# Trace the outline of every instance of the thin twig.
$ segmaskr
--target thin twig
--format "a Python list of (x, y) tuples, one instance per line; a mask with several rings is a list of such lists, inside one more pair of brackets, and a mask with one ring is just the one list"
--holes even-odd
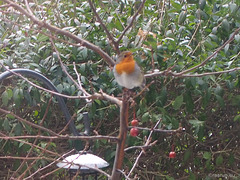
[[(77, 76), (79, 91), (80, 89), (83, 93), (83, 96), (87, 96), (86, 97), (90, 95), (90, 94), (86, 92), (86, 91), (82, 86), (81, 79), (80, 81), (80, 76), (77, 70), (75, 62), (73, 62), (74, 69), (75, 73)], [(87, 99), (85, 99), (87, 103), (91, 102), (91, 100)]]
[[(62, 158), (67, 155), (73, 152), (74, 151), (76, 150), (74, 149), (72, 149), (72, 150), (66, 153), (60, 157), (55, 160), (54, 160), (50, 163), (42, 168), (40, 168), (33, 173), (31, 175), (24, 179), (25, 180), (27, 180), (33, 178), (34, 175), (50, 167), (57, 162)], [(57, 169), (58, 170), (61, 168)]]
[[(0, 132), (1, 138), (0, 139), (9, 139), (25, 144), (30, 145), (32, 148), (32, 146), (38, 149), (45, 151), (50, 154), (54, 155), (55, 156), (59, 156), (59, 154), (55, 152), (48, 150), (45, 149), (41, 147), (36, 145), (23, 140), (18, 139), (13, 136), (14, 137), (10, 137)], [(35, 137), (36, 139), (36, 136)]]
[(86, 97), (88, 96), (71, 96), (63, 94), (53, 91), (50, 90), (42, 87), (38, 85), (37, 85), (26, 78), (22, 75), (11, 70), (7, 68), (0, 62), (0, 66), (1, 64), (3, 68), (4, 67), (5, 70), (10, 72), (15, 75), (23, 79), (30, 84), (35, 87), (42, 90), (50, 93), (56, 95), (67, 98), (72, 99), (81, 99), (90, 98), (90, 100), (92, 96)]
[[(180, 133), (184, 131), (184, 128), (180, 127), (178, 129), (170, 130), (160, 129), (152, 128), (154, 129), (150, 128), (136, 127), (134, 128), (136, 128), (140, 130), (144, 130), (153, 132), (166, 133), (172, 133), (170, 134), (175, 133)], [(130, 129), (134, 127), (133, 126), (129, 126), (128, 128)]]
[(148, 145), (138, 146), (132, 146), (127, 148), (126, 147), (124, 151), (126, 152), (127, 151), (134, 149), (140, 149), (138, 148), (142, 149), (149, 148), (153, 146), (157, 143), (157, 140), (153, 142)]
[(62, 130), (58, 133), (59, 135), (63, 133), (61, 132), (63, 132), (68, 128), (69, 124), (73, 121), (76, 116), (76, 113), (74, 113), (70, 119)]
[(125, 180), (132, 180), (128, 177), (127, 177), (126, 173), (123, 171), (119, 169), (117, 171), (119, 172), (124, 176)]
[(118, 138), (114, 136), (105, 136), (101, 135), (93, 136), (73, 136), (67, 135), (51, 136), (34, 135), (27, 135), (23, 136), (0, 136), (1, 139), (8, 140), (25, 139), (36, 139), (34, 138), (42, 139), (59, 140), (59, 139), (76, 140), (99, 140), (103, 139), (108, 140), (112, 140), (114, 142), (118, 141)]
[(78, 88), (82, 93), (83, 91), (84, 96), (87, 97), (91, 96), (91, 94), (87, 93), (85, 89), (81, 86), (81, 83), (78, 84), (73, 78), (67, 71), (66, 68), (63, 63), (61, 59), (60, 54), (55, 45), (51, 37), (50, 40), (54, 50), (55, 51), (61, 66), (63, 71), (64, 71), (64, 72), (72, 81)]
[[(45, 110), (44, 115), (42, 119), (39, 124), (41, 127), (43, 123), (46, 118), (49, 111), (50, 105), (50, 104), (52, 101), (52, 95), (48, 103), (46, 111)], [(26, 162), (26, 160), (25, 160), (21, 162), (21, 164), (15, 172), (14, 170), (14, 172), (10, 179), (15, 177), (18, 172), (21, 171), (21, 170), (24, 166)], [(37, 160), (38, 159), (35, 159), (22, 174), (22, 175), (17, 178), (22, 179), (23, 179), (23, 178), (29, 169), (30, 171), (30, 167), (31, 169), (32, 167)], [(28, 157), (32, 154), (33, 148), (34, 150), (33, 145), (30, 150), (28, 152), (26, 156), (27, 157)], [(36, 138), (33, 143), (34, 144), (36, 144), (38, 140), (37, 138)], [(39, 136), (41, 134), (41, 130), (39, 128), (38, 133)], [(42, 154), (46, 151), (42, 151), (41, 154)], [(48, 146), (45, 147), (45, 148), (46, 149)]]
[(145, 77), (163, 76), (170, 76), (183, 78), (186, 77), (201, 77), (205, 76), (214, 75), (222, 74), (236, 71), (240, 70), (240, 67), (235, 67), (237, 68), (234, 68), (227, 70), (215, 72), (208, 72), (200, 74), (189, 74), (175, 73), (170, 70), (170, 71), (167, 70), (163, 71), (159, 71), (151, 73), (145, 74)]
[[(127, 177), (129, 178), (136, 166), (137, 165), (140, 158), (144, 152), (144, 149), (141, 150), (143, 151), (141, 151), (136, 159), (136, 160)], [(145, 146), (148, 146), (150, 143), (150, 141), (152, 134), (153, 133), (155, 128), (157, 128), (157, 127), (161, 121), (163, 119), (159, 119), (157, 123), (156, 123), (154, 127), (149, 134), (149, 135), (146, 141)]]

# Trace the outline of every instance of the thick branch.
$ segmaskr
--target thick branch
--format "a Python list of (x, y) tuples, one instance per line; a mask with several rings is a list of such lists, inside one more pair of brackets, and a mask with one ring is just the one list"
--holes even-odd
[(115, 156), (114, 164), (112, 172), (112, 178), (113, 180), (117, 180), (121, 178), (120, 177), (121, 173), (117, 170), (122, 168), (123, 161), (124, 157), (124, 150), (126, 139), (127, 134), (128, 130), (128, 117), (129, 101), (129, 97), (127, 91), (123, 91), (123, 96), (122, 105), (120, 111), (120, 128), (117, 145)]

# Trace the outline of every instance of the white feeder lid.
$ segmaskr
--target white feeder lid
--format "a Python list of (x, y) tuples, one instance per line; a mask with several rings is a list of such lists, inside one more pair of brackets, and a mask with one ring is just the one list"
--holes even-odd
[[(79, 169), (79, 168), (84, 170), (89, 169), (88, 167), (96, 168), (103, 168), (109, 166), (109, 162), (108, 164), (106, 161), (99, 157), (95, 155), (87, 153), (82, 153), (84, 154), (77, 154), (71, 155), (67, 157), (61, 162), (57, 163), (57, 166), (61, 168), (72, 169)], [(87, 167), (85, 166), (89, 166)]]

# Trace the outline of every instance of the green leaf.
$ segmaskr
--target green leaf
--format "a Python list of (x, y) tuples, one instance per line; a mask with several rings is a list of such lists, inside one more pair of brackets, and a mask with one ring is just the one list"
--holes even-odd
[(43, 42), (41, 41), (46, 41), (50, 38), (49, 37), (42, 34), (41, 33), (38, 37), (38, 41)]
[(206, 4), (206, 0), (199, 0), (199, 7), (202, 11), (203, 10)]
[(240, 115), (238, 115), (234, 117), (234, 121), (236, 122), (236, 121), (240, 122)]
[(238, 34), (236, 34), (234, 38), (235, 38), (235, 39), (239, 44), (240, 40), (240, 35)]
[(187, 91), (184, 95), (184, 101), (186, 104), (186, 110), (190, 113), (194, 112), (193, 111), (194, 105), (193, 100), (191, 95), (191, 91)]
[(8, 119), (6, 118), (3, 123), (3, 126), (4, 130), (9, 131), (11, 130), (10, 123)]
[(230, 30), (230, 25), (227, 19), (224, 19), (222, 22), (222, 26), (223, 30), (227, 31), (228, 33)]
[(21, 92), (19, 88), (15, 89), (15, 90), (13, 94), (13, 99), (17, 107), (19, 107), (21, 102), (21, 97), (20, 99), (21, 93)]
[(167, 175), (166, 178), (166, 180), (174, 180), (174, 178)]
[(235, 161), (234, 155), (231, 153), (229, 156), (228, 161), (230, 165), (234, 165), (233, 164)]
[(203, 154), (203, 158), (207, 160), (210, 160), (212, 155), (211, 154), (210, 152), (204, 152)]
[(218, 102), (221, 107), (224, 107), (225, 105), (224, 99), (221, 97), (223, 96), (215, 95)]
[(204, 123), (204, 121), (200, 121), (196, 119), (197, 120), (189, 120), (189, 123), (193, 125), (194, 126), (202, 126)]
[(14, 134), (17, 136), (21, 135), (22, 131), (22, 125), (19, 123), (18, 122), (14, 128)]
[(63, 85), (62, 84), (58, 84), (57, 87), (56, 87), (59, 93), (62, 93), (63, 89)]
[(182, 7), (180, 3), (176, 1), (171, 1), (172, 6), (178, 10), (179, 11), (180, 11)]
[(6, 106), (8, 105), (9, 97), (7, 91), (5, 91), (2, 93), (2, 97), (1, 95), (3, 105)]
[(231, 3), (229, 4), (230, 12), (231, 14), (235, 14), (237, 12), (238, 8), (238, 7), (235, 3)]
[(190, 172), (190, 176), (189, 176), (188, 180), (196, 180), (196, 175), (195, 177), (194, 173)]
[(176, 110), (180, 109), (181, 105), (182, 107), (183, 101), (183, 95), (179, 95), (181, 96), (178, 96), (172, 104), (174, 109)]
[(220, 154), (216, 159), (216, 165), (219, 166), (223, 164), (223, 156)]
[(220, 85), (217, 85), (217, 86), (214, 91), (215, 94), (221, 96), (223, 96), (224, 92)]
[(149, 122), (150, 118), (150, 116), (149, 112), (147, 112), (143, 114), (142, 117), (141, 121), (144, 122)]
[(186, 19), (187, 13), (186, 11), (182, 11), (179, 16), (178, 20), (178, 24), (181, 24), (179, 25), (183, 24)]
[(184, 154), (183, 160), (186, 162), (190, 157), (192, 153), (192, 151), (190, 150), (186, 150)]

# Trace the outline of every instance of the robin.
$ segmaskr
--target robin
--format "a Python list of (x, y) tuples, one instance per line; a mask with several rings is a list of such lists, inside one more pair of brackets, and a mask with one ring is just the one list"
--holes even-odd
[(118, 57), (115, 65), (113, 71), (115, 78), (119, 85), (120, 85), (128, 89), (132, 89), (135, 87), (139, 87), (142, 89), (144, 88), (146, 81), (145, 77), (136, 61), (135, 61), (133, 57), (133, 53), (129, 51), (123, 51)]

